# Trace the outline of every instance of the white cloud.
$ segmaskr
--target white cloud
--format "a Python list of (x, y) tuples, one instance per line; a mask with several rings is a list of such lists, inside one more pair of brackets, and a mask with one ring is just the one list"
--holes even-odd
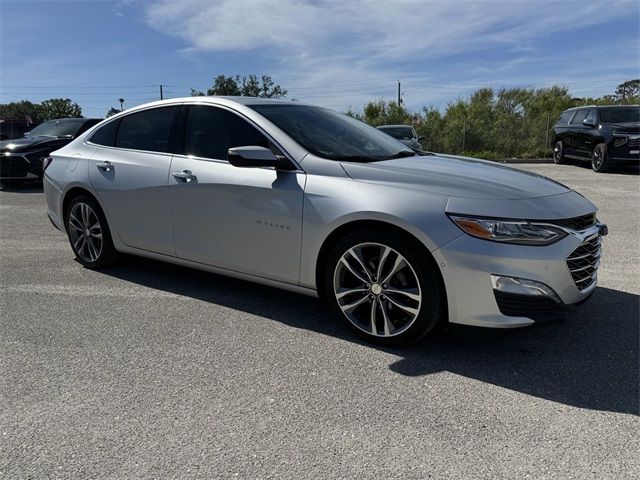
[[(191, 50), (209, 52), (258, 52), (272, 60), (272, 74), (281, 73), (295, 88), (290, 89), (293, 96), (330, 99), (343, 95), (335, 104), (359, 103), (370, 98), (375, 88), (401, 78), (407, 81), (432, 78), (442, 84), (443, 76), (429, 73), (428, 63), (458, 54), (503, 49), (512, 53), (500, 67), (513, 71), (535, 54), (535, 40), (554, 32), (576, 29), (627, 16), (638, 9), (635, 0), (586, 1), (582, 0), (488, 0), (481, 1), (353, 0), (348, 2), (331, 0), (152, 0), (145, 4), (146, 20), (154, 29), (184, 39)], [(452, 65), (451, 73), (459, 72), (476, 75), (477, 79), (496, 77), (496, 66), (475, 64), (467, 73)], [(349, 83), (361, 87), (352, 95), (347, 95)], [(327, 84), (341, 84), (340, 89), (327, 89)]]

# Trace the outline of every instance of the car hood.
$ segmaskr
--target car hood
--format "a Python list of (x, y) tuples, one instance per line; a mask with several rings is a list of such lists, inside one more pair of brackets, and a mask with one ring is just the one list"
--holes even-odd
[(613, 128), (614, 131), (622, 133), (640, 133), (640, 123), (636, 122), (624, 122), (622, 123), (610, 123), (606, 124)]
[(545, 177), (491, 162), (464, 157), (440, 155), (418, 156), (367, 163), (342, 162), (342, 166), (350, 177), (356, 180), (387, 184), (396, 184), (403, 188), (421, 189), (433, 193), (462, 198), (514, 200), (550, 196), (566, 193), (571, 191), (568, 187)]
[(29, 151), (42, 148), (53, 148), (60, 147), (70, 142), (71, 139), (52, 138), (50, 137), (30, 137), (26, 138), (20, 138), (3, 141), (0, 142), (0, 153), (11, 152), (15, 152), (17, 153)]

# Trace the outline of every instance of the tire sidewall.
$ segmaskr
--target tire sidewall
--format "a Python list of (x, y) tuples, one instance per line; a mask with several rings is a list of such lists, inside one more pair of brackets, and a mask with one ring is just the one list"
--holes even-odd
[[(445, 299), (444, 290), (440, 273), (434, 263), (424, 252), (425, 248), (396, 234), (372, 231), (361, 231), (348, 234), (336, 243), (328, 257), (323, 278), (323, 288), (326, 298), (332, 309), (351, 330), (360, 337), (372, 343), (391, 346), (415, 343), (435, 328), (444, 318)], [(417, 277), (423, 297), (419, 315), (412, 325), (405, 331), (393, 337), (378, 337), (370, 334), (353, 325), (342, 311), (335, 296), (333, 280), (336, 266), (343, 254), (350, 248), (363, 243), (379, 243), (392, 248), (397, 251), (409, 262)]]
[[(565, 160), (564, 155), (563, 141), (559, 140), (554, 143), (554, 145), (553, 160), (555, 164), (563, 164)], [(555, 149), (558, 144), (560, 145), (560, 153), (561, 151), (559, 158), (557, 158)]]
[[(608, 168), (608, 160), (607, 147), (605, 143), (599, 143), (593, 148), (591, 160), (592, 169), (596, 172), (600, 173), (605, 172)], [(595, 163), (595, 151), (600, 148), (602, 149), (602, 161), (600, 167), (597, 167)]]
[[(95, 199), (86, 195), (79, 195), (71, 200), (65, 212), (64, 224), (68, 240), (78, 262), (89, 268), (100, 268), (110, 263), (115, 255), (115, 250), (107, 221), (101, 207)], [(97, 259), (93, 262), (88, 262), (78, 255), (71, 239), (69, 225), (69, 216), (74, 206), (80, 203), (88, 204), (94, 212), (99, 221), (103, 239), (101, 252)]]

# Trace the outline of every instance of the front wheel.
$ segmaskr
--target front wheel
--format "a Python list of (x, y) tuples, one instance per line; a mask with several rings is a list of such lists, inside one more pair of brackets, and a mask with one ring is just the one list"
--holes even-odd
[(324, 290), (333, 309), (353, 332), (366, 340), (383, 345), (396, 345), (416, 342), (432, 330), (444, 316), (444, 291), (439, 271), (433, 262), (426, 258), (427, 253), (412, 241), (399, 236), (381, 232), (363, 231), (348, 235), (338, 242), (329, 257), (326, 270)]
[(555, 142), (553, 154), (553, 160), (555, 164), (562, 164), (566, 162), (566, 158), (564, 157), (563, 142), (559, 140)]
[(105, 216), (97, 201), (89, 196), (82, 195), (74, 198), (67, 209), (65, 221), (69, 241), (78, 261), (85, 266), (91, 268), (98, 268), (106, 266), (113, 262), (116, 256), (115, 250)]
[(609, 167), (607, 152), (607, 148), (605, 143), (598, 143), (594, 148), (592, 152), (592, 159), (591, 157), (592, 168), (595, 172), (599, 172), (599, 173), (607, 171)]

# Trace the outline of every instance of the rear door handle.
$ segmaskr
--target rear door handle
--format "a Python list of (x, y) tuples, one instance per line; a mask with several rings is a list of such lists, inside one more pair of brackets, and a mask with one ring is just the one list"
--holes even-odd
[(177, 171), (172, 174), (174, 178), (185, 180), (185, 182), (189, 182), (193, 180), (197, 180), (197, 178), (195, 174), (194, 176), (190, 170), (184, 170), (182, 171)]
[(109, 161), (104, 161), (106, 162), (100, 162), (96, 163), (96, 167), (101, 170), (107, 171), (107, 172), (113, 169), (114, 169), (114, 165)]

